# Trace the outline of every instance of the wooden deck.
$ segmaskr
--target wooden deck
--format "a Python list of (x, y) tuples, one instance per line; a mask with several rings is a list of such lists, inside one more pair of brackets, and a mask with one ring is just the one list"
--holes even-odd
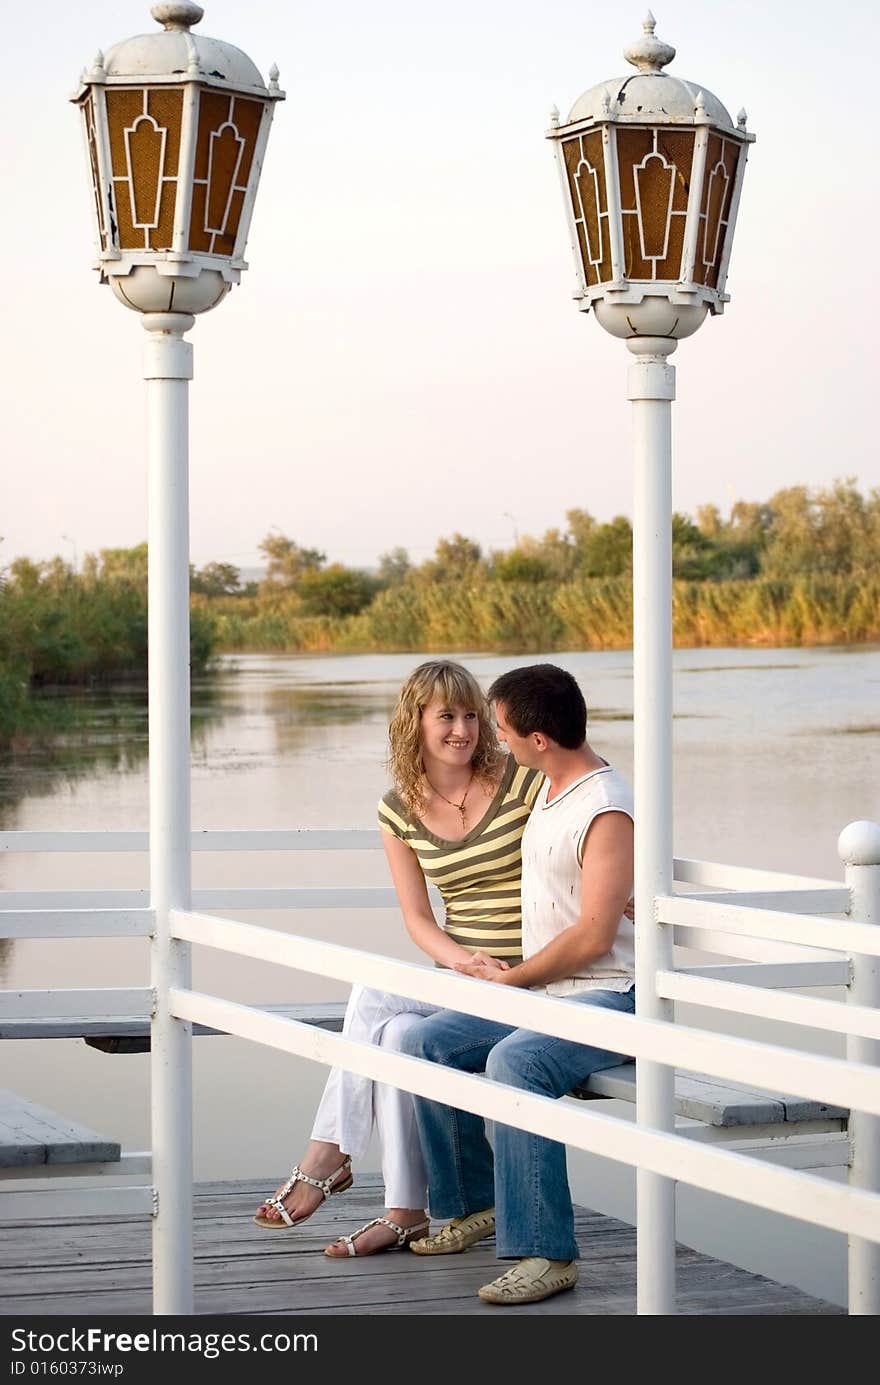
[[(476, 1289), (499, 1273), (492, 1240), (457, 1256), (422, 1258), (403, 1250), (342, 1262), (321, 1255), (324, 1244), (382, 1211), (379, 1176), (359, 1173), (354, 1189), (330, 1200), (299, 1230), (273, 1233), (259, 1228), (250, 1220), (255, 1206), (273, 1186), (273, 1180), (200, 1184), (196, 1198), (196, 1312), (200, 1314), (490, 1315), (496, 1317), (505, 1311), (477, 1300)], [(7, 1315), (145, 1315), (151, 1313), (149, 1220), (114, 1218), (6, 1223), (0, 1253), (0, 1313)], [(580, 1282), (574, 1291), (512, 1311), (520, 1315), (632, 1315), (635, 1311), (635, 1231), (622, 1223), (578, 1207), (577, 1229), (583, 1257)], [(837, 1315), (841, 1308), (679, 1246), (678, 1257), (678, 1312), (687, 1315)]]

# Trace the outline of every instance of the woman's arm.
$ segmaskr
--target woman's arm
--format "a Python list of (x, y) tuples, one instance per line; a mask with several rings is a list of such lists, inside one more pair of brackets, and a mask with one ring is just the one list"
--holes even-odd
[[(411, 848), (384, 828), (381, 835), (388, 864), (408, 933), (417, 946), (435, 961), (449, 968), (473, 961), (474, 954), (454, 941), (438, 926), (431, 907), (424, 875), (417, 858)], [(491, 967), (493, 959), (486, 959)]]

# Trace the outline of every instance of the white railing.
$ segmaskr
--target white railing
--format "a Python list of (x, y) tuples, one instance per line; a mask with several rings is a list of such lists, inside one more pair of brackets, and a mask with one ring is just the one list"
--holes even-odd
[[(193, 944), (349, 982), (360, 982), (436, 1005), (618, 1051), (636, 1058), (637, 1081), (641, 1064), (697, 1069), (712, 1076), (849, 1108), (853, 1156), (848, 1187), (746, 1154), (600, 1114), (589, 1106), (556, 1101), (356, 1042), (313, 1026), (171, 984), (164, 1020), (197, 1023), (318, 1062), (338, 1066), (560, 1141), (637, 1169), (847, 1234), (850, 1241), (850, 1312), (880, 1312), (880, 1013), (876, 989), (880, 960), (880, 860), (864, 860), (867, 832), (850, 851), (846, 885), (704, 862), (675, 861), (675, 882), (691, 892), (656, 897), (656, 924), (681, 948), (712, 952), (729, 960), (664, 968), (655, 974), (656, 996), (847, 1036), (847, 1058), (840, 1059), (660, 1020), (571, 1006), (567, 1001), (479, 982), (436, 969), (214, 916), (213, 909), (391, 908), (396, 898), (388, 887), (193, 890), (193, 908), (169, 911), (173, 946)], [(153, 912), (141, 891), (0, 892), (0, 937), (145, 936), (153, 927)], [(152, 989), (77, 989), (0, 994), (0, 1016), (37, 1018), (145, 1013), (154, 995)], [(193, 851), (361, 850), (379, 847), (378, 831), (299, 830), (192, 833)], [(147, 833), (0, 833), (0, 852), (145, 851)], [(172, 1145), (192, 1138), (187, 1081), (177, 1091), (172, 1071), (153, 1100), (177, 1103), (167, 1128)], [(167, 1210), (162, 1169), (187, 1160), (183, 1149), (166, 1148), (154, 1168), (158, 1224)], [(819, 985), (845, 987), (846, 1003), (785, 992)], [(172, 1276), (177, 1287), (191, 1280), (191, 1265), (175, 1263)], [(153, 1131), (167, 1129), (159, 1109)]]

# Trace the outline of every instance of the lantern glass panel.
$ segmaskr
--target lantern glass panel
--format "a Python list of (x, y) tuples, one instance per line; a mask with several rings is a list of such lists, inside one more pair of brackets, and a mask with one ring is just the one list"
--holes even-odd
[(701, 223), (694, 279), (712, 288), (716, 287), (728, 227), (740, 146), (712, 132), (708, 139), (705, 177), (702, 198)]
[(688, 194), (693, 158), (694, 139), (692, 131), (671, 131), (662, 129), (618, 128), (616, 132), (618, 157), (625, 276), (630, 279), (678, 281), (681, 275)]
[(264, 106), (260, 101), (204, 89), (200, 100), (190, 232), (190, 249), (204, 253), (229, 255), (233, 253), (255, 152)]
[(609, 225), (603, 144), (601, 130), (595, 130), (563, 143), (563, 147), (573, 215), (586, 282), (590, 287), (612, 280)]
[(84, 122), (95, 206), (96, 223), (101, 250), (108, 250), (106, 226), (103, 204), (102, 182), (98, 160), (97, 139), (94, 103), (96, 99), (94, 92), (90, 92), (81, 105)]
[(177, 188), (183, 105), (183, 88), (111, 88), (106, 91), (107, 115), (114, 200), (119, 226), (120, 248), (124, 250), (166, 250), (171, 248)]
[(636, 187), (635, 169), (654, 151), (653, 130), (628, 128), (616, 130), (624, 255), (624, 274), (628, 279), (652, 279), (652, 267), (643, 254), (640, 230), (639, 208)]

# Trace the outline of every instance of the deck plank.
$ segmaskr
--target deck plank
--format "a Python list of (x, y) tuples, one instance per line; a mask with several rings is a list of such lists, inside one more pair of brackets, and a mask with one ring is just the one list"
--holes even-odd
[(121, 1155), (120, 1143), (26, 1099), (7, 1089), (0, 1089), (0, 1167), (35, 1167), (46, 1164), (70, 1164), (94, 1162), (117, 1162)]
[[(380, 1211), (381, 1186), (377, 1175), (359, 1174), (353, 1190), (328, 1200), (298, 1231), (269, 1232), (251, 1221), (255, 1206), (273, 1188), (273, 1178), (198, 1185), (195, 1199), (196, 1313), (216, 1315), (464, 1315), (498, 1314), (476, 1297), (476, 1289), (499, 1272), (491, 1239), (458, 1256), (423, 1258), (403, 1251), (344, 1261), (332, 1260), (321, 1253), (326, 1243)], [(145, 1217), (6, 1223), (0, 1257), (0, 1313), (19, 1315), (145, 1315), (151, 1312), (150, 1222)], [(627, 1316), (635, 1313), (635, 1230), (626, 1224), (578, 1206), (574, 1215), (582, 1253), (580, 1283), (572, 1292), (517, 1309), (517, 1315)], [(686, 1315), (841, 1315), (841, 1308), (680, 1246), (677, 1253), (679, 1313)]]

